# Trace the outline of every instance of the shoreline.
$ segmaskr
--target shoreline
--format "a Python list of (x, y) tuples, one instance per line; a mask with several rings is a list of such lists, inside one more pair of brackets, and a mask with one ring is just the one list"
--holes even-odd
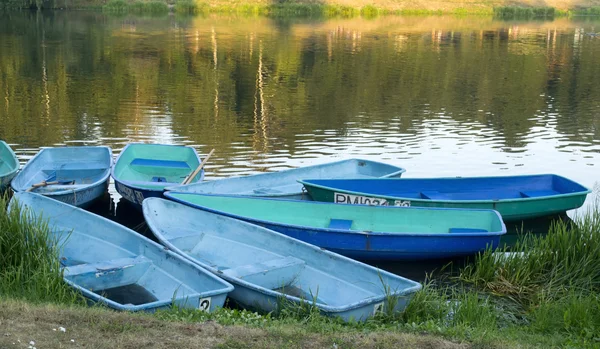
[[(248, 2), (233, 2), (222, 0), (208, 2), (197, 0), (66, 0), (59, 3), (55, 0), (44, 0), (40, 9), (61, 11), (82, 10), (97, 10), (109, 13), (130, 14), (142, 13), (163, 14), (169, 13), (197, 15), (216, 14), (240, 14), (262, 16), (295, 16), (352, 17), (362, 17), (371, 18), (390, 15), (405, 16), (455, 15), (460, 16), (489, 16), (505, 18), (532, 19), (577, 16), (600, 16), (600, 0), (577, 1), (548, 1), (542, 6), (535, 6), (524, 0), (518, 3), (501, 0), (493, 0), (486, 2), (470, 2), (449, 0), (441, 2), (426, 2), (418, 0), (413, 2), (379, 0), (368, 3), (362, 0), (335, 0), (328, 2), (318, 3), (311, 0), (307, 0), (272, 3), (261, 0), (255, 0)], [(21, 0), (20, 4), (0, 6), (0, 10), (8, 11), (21, 10), (37, 10), (35, 0)]]

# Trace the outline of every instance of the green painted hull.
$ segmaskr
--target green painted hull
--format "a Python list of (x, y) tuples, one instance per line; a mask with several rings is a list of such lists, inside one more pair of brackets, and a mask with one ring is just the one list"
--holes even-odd
[[(462, 209), (492, 209), (498, 211), (505, 222), (529, 219), (544, 216), (563, 213), (568, 210), (574, 209), (582, 206), (586, 198), (587, 192), (575, 195), (554, 197), (545, 197), (506, 202), (498, 201), (481, 201), (477, 202), (443, 201), (411, 199), (404, 201), (397, 198), (388, 198), (361, 194), (361, 197), (375, 199), (384, 199), (388, 205), (395, 205), (400, 206), (404, 202), (408, 201), (411, 207), (464, 208)], [(317, 187), (305, 184), (305, 187), (313, 200), (325, 202), (335, 202), (335, 193), (343, 191)], [(349, 193), (353, 195), (357, 193)]]

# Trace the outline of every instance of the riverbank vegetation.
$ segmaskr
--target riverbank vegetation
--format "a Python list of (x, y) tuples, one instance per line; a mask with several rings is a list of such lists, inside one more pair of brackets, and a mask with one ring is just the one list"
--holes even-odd
[[(365, 323), (345, 323), (321, 316), (316, 308), (308, 304), (301, 306), (285, 305), (276, 313), (262, 314), (230, 307), (212, 313), (176, 308), (151, 314), (135, 314), (117, 313), (99, 306), (86, 307), (83, 298), (63, 283), (58, 261), (58, 247), (45, 221), (24, 210), (6, 211), (8, 199), (4, 197), (0, 201), (0, 319), (6, 333), (0, 343), (36, 340), (45, 347), (58, 347), (68, 338), (92, 347), (113, 347), (117, 343), (133, 343), (137, 340), (150, 341), (169, 347), (189, 347), (200, 345), (227, 348), (254, 347), (380, 347), (397, 347), (399, 343), (418, 348), (423, 347), (465, 348), (470, 347), (514, 348), (579, 347), (591, 348), (600, 346), (600, 213), (597, 207), (569, 223), (559, 220), (552, 224), (547, 235), (539, 236), (523, 234), (516, 245), (499, 250), (487, 250), (462, 267), (447, 266), (447, 272), (427, 281), (402, 314), (381, 314)], [(50, 329), (59, 326), (70, 328), (69, 335), (58, 336)]]
[(386, 2), (340, 1), (317, 2), (309, 0), (269, 2), (262, 0), (240, 2), (195, 0), (6, 0), (0, 4), (0, 8), (11, 9), (80, 9), (84, 8), (101, 9), (110, 13), (142, 13), (165, 14), (171, 12), (182, 14), (207, 14), (211, 13), (276, 16), (301, 16), (350, 17), (362, 16), (368, 18), (386, 15), (478, 15), (493, 16), (504, 19), (551, 19), (557, 16), (600, 16), (600, 7), (575, 1), (571, 3), (558, 3), (554, 7), (550, 1), (547, 6), (538, 7), (525, 0), (520, 4), (512, 2), (504, 4), (503, 0), (475, 5), (455, 0), (451, 0), (433, 5), (427, 2), (416, 2), (406, 3), (402, 1)]

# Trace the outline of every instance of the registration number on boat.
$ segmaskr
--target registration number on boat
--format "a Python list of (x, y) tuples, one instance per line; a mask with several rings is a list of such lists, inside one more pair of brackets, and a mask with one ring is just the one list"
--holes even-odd
[[(390, 202), (386, 199), (382, 198), (376, 198), (358, 195), (354, 195), (336, 192), (334, 195), (334, 203), (351, 204), (355, 204), (379, 206), (390, 206)], [(411, 207), (411, 202), (407, 200), (393, 200), (393, 206)]]

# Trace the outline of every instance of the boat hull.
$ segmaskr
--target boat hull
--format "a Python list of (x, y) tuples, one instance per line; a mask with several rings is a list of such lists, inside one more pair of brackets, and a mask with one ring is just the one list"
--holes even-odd
[(98, 199), (103, 196), (107, 189), (112, 163), (112, 152), (110, 148), (105, 146), (83, 146), (79, 147), (69, 147), (47, 148), (43, 149), (27, 163), (11, 183), (12, 189), (16, 192), (24, 192), (32, 189), (35, 183), (59, 181), (62, 183), (35, 188), (33, 192), (77, 207), (86, 208), (93, 204)]
[(168, 186), (164, 190), (191, 193), (214, 194), (231, 194), (249, 196), (299, 200), (312, 200), (296, 180), (304, 178), (400, 178), (405, 169), (387, 164), (373, 161), (358, 159), (349, 159), (317, 165), (308, 166), (276, 172), (264, 173), (253, 175), (228, 178), (182, 186)]
[[(168, 200), (153, 198), (143, 202), (144, 217), (150, 229), (160, 242), (169, 248), (226, 280), (236, 287), (229, 297), (243, 306), (267, 312), (277, 310), (283, 302), (301, 303), (306, 302), (315, 306), (325, 315), (339, 317), (345, 320), (365, 321), (376, 313), (394, 305), (394, 311), (401, 311), (421, 285), (415, 282), (305, 243), (259, 226), (197, 209)], [(386, 294), (382, 284), (391, 286), (390, 294)], [(390, 303), (387, 299), (397, 299), (398, 303)]]
[(233, 286), (160, 245), (127, 228), (107, 219), (64, 203), (33, 193), (21, 192), (14, 195), (9, 205), (10, 210), (19, 210), (24, 217), (41, 214), (43, 220), (47, 220), (52, 240), (57, 242), (64, 281), (85, 296), (89, 303), (100, 303), (117, 310), (154, 312), (161, 309), (166, 309), (174, 305), (183, 308), (199, 309), (209, 312), (223, 306), (228, 293), (233, 290)]
[(0, 141), (0, 192), (8, 188), (13, 178), (17, 175), (19, 167), (19, 162), (14, 152), (8, 144), (4, 141)]
[[(573, 191), (562, 193), (551, 189), (535, 191), (539, 193), (547, 192), (549, 195), (525, 197), (504, 198), (496, 199), (493, 195), (504, 192), (503, 184), (496, 182), (492, 190), (493, 194), (488, 199), (464, 200), (440, 199), (424, 199), (424, 191), (419, 194), (419, 185), (430, 185), (425, 183), (434, 183), (435, 179), (400, 179), (403, 189), (394, 188), (395, 183), (387, 182), (382, 182), (378, 193), (368, 191), (350, 190), (338, 186), (334, 181), (304, 180), (300, 181), (315, 201), (330, 202), (341, 204), (356, 204), (440, 208), (485, 209), (492, 209), (498, 211), (506, 222), (523, 220), (558, 214), (581, 207), (591, 191), (584, 187), (563, 177), (551, 175), (540, 175), (539, 180), (550, 181), (554, 180), (567, 183), (572, 186)], [(411, 187), (414, 192), (406, 196), (390, 194), (385, 194), (386, 187), (393, 191), (404, 190), (404, 187)], [(460, 178), (447, 178), (445, 186), (454, 183), (461, 189)], [(536, 180), (535, 176), (505, 177), (509, 182), (510, 178), (529, 177), (532, 182)], [(514, 191), (516, 192), (520, 189), (512, 189), (508, 183), (506, 192)], [(360, 186), (360, 182), (354, 181), (351, 186)], [(465, 194), (470, 190), (465, 183)], [(469, 178), (466, 180), (477, 180), (477, 178)], [(519, 193), (528, 192), (522, 189)], [(487, 178), (481, 177), (482, 182)]]
[[(397, 261), (406, 260), (440, 259), (471, 255), (489, 248), (495, 248), (499, 245), (501, 236), (506, 233), (506, 228), (499, 214), (491, 210), (477, 210), (412, 208), (359, 206), (349, 205), (345, 206), (328, 203), (229, 196), (167, 192), (165, 196), (174, 201), (199, 209), (252, 223), (319, 247), (356, 259)], [(438, 222), (427, 223), (433, 220)]]

